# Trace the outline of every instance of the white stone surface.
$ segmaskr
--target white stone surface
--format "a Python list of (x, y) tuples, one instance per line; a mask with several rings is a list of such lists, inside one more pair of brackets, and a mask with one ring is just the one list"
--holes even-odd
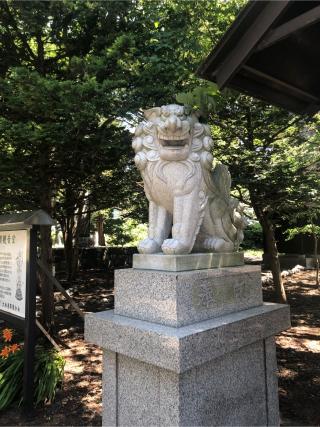
[(181, 373), (228, 353), (260, 340), (274, 335), (290, 326), (289, 305), (266, 303), (262, 306), (258, 307), (177, 328), (157, 324), (114, 314), (113, 310), (86, 315), (85, 328), (85, 339), (99, 346), (159, 367)]
[(103, 352), (102, 393), (102, 403), (104, 415), (103, 426), (114, 426), (118, 425), (118, 410), (117, 406), (118, 386), (118, 354), (108, 350), (104, 348)]
[[(162, 250), (166, 254), (185, 254), (194, 251), (232, 252), (237, 250), (243, 238), (243, 231), (245, 224), (242, 205), (230, 195), (231, 178), (227, 167), (216, 163), (213, 168), (213, 157), (211, 153), (213, 145), (209, 126), (200, 123), (195, 114), (188, 114), (183, 106), (175, 105), (167, 105), (160, 108), (153, 108), (145, 111), (146, 120), (137, 127), (132, 145), (136, 153), (135, 162), (142, 175), (146, 195), (149, 201), (149, 236), (137, 246), (140, 253), (156, 253)], [(172, 238), (168, 238), (171, 231)]]
[(279, 409), (278, 386), (278, 379), (276, 374), (277, 370), (276, 349), (275, 340), (273, 336), (272, 336), (264, 340), (265, 354), (266, 385), (267, 392), (268, 410), (268, 425), (275, 426), (279, 425)]
[(182, 271), (208, 269), (222, 267), (227, 267), (244, 265), (244, 252), (231, 252), (227, 253), (196, 253), (180, 255), (166, 255), (162, 253), (152, 254), (133, 254), (133, 269), (139, 269), (156, 270), (173, 271), (177, 272)]
[(261, 274), (260, 266), (250, 265), (236, 267), (220, 268), (179, 272), (127, 269), (123, 269), (115, 271), (115, 314), (126, 316), (170, 326), (178, 327), (230, 313), (262, 305)]
[[(106, 383), (107, 405), (103, 409), (103, 425), (138, 426), (232, 426), (246, 425), (255, 426), (277, 425), (268, 422), (269, 403), (266, 396), (277, 396), (277, 389), (270, 387), (266, 388), (266, 382), (264, 342), (263, 340), (202, 365), (189, 370), (182, 374), (178, 374), (126, 356), (106, 353), (104, 357), (106, 367), (111, 359), (117, 359), (117, 366), (113, 362), (110, 366), (114, 373), (109, 372), (112, 378), (117, 377), (117, 393), (115, 396), (113, 384)], [(115, 424), (109, 421), (117, 419)]]

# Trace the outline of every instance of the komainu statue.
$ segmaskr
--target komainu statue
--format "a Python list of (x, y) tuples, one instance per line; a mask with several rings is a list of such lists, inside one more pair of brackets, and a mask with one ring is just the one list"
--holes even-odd
[(146, 120), (137, 126), (132, 144), (136, 153), (135, 162), (143, 177), (145, 192), (149, 202), (149, 225), (148, 238), (140, 242), (138, 246), (139, 252), (148, 254), (162, 252), (166, 254), (186, 254), (192, 252), (230, 252), (238, 250), (243, 237), (245, 222), (243, 215), (243, 206), (234, 198), (230, 196), (231, 178), (227, 167), (217, 163), (213, 168), (213, 157), (211, 153), (213, 145), (209, 126), (199, 122), (195, 114), (187, 114), (185, 107), (178, 105), (167, 105), (160, 108), (152, 108), (144, 112)]

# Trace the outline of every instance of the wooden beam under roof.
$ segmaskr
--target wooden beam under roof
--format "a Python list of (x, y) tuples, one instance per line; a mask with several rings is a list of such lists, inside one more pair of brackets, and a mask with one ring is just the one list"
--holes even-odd
[(216, 76), (216, 80), (219, 87), (222, 88), (247, 58), (250, 51), (255, 47), (270, 28), (274, 21), (278, 18), (291, 1), (271, 1), (273, 2), (268, 2), (257, 17), (253, 24), (238, 42), (233, 50), (219, 68)]
[(244, 64), (241, 68), (250, 74), (262, 80), (270, 82), (271, 84), (279, 87), (289, 94), (294, 96), (302, 100), (302, 101), (319, 103), (320, 101), (317, 97), (309, 93), (287, 83), (268, 74), (266, 74), (254, 68)]
[[(252, 96), (253, 94), (257, 98), (272, 104), (280, 107), (284, 107), (290, 101), (290, 110), (296, 113), (301, 114), (306, 113), (306, 110), (312, 109), (313, 113), (319, 110), (319, 108), (314, 106), (311, 108), (309, 104), (290, 95), (279, 91), (273, 91), (264, 81), (263, 84), (257, 80), (256, 81), (251, 79), (242, 72), (237, 74), (230, 84), (229, 86), (236, 90), (239, 90)], [(270, 100), (270, 93), (272, 93), (272, 100)]]
[(269, 32), (255, 50), (255, 52), (260, 51), (289, 36), (293, 33), (306, 27), (316, 23), (320, 20), (320, 6), (317, 6), (312, 9), (294, 18), (274, 29), (269, 31)]

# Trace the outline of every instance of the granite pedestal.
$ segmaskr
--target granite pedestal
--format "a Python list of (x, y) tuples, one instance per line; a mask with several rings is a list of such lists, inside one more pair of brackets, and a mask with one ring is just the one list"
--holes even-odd
[(148, 426), (200, 426), (279, 425), (278, 397), (274, 335), (290, 326), (289, 306), (276, 304), (263, 304), (259, 266), (239, 266), (178, 272), (135, 269), (117, 270), (115, 277), (115, 310), (86, 315), (85, 338), (104, 349), (103, 364), (103, 425)]

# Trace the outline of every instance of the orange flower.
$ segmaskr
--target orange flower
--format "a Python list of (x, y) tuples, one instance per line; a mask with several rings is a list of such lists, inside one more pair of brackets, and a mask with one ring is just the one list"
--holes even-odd
[(2, 334), (5, 342), (10, 342), (12, 339), (13, 334), (11, 329), (7, 328), (4, 329)]
[(7, 346), (5, 346), (0, 353), (0, 356), (3, 358), (5, 358), (9, 356), (10, 352), (10, 348)]
[(17, 343), (13, 344), (10, 346), (10, 352), (13, 353), (14, 353), (20, 349), (20, 348), (19, 344), (15, 344)]

